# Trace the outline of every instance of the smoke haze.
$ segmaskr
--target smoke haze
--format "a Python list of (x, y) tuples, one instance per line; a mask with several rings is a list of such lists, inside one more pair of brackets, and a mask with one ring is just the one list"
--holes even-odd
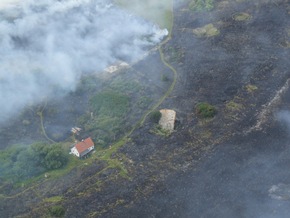
[(44, 98), (52, 97), (57, 89), (64, 93), (74, 90), (82, 73), (88, 73), (101, 71), (107, 66), (120, 59), (129, 62), (141, 55), (146, 47), (159, 42), (163, 36), (158, 34), (158, 27), (150, 23), (129, 14), (105, 0), (69, 0), (65, 1), (47, 0), (40, 1), (32, 0), (24, 0), (14, 7), (8, 7), (0, 9), (0, 101), (2, 105), (2, 112), (0, 116), (0, 125), (26, 106), (39, 102)]

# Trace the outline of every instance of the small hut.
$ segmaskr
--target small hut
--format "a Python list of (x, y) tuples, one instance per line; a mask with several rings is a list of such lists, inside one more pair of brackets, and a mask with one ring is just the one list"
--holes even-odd
[(161, 117), (159, 121), (159, 125), (163, 128), (161, 129), (172, 131), (174, 130), (175, 123), (176, 117), (176, 112), (174, 110), (166, 109), (162, 109), (161, 111), (160, 109)]

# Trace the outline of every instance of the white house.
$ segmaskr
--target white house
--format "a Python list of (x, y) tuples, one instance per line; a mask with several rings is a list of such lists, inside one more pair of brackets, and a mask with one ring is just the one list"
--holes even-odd
[(90, 137), (83, 140), (82, 141), (77, 143), (72, 149), (71, 147), (71, 153), (80, 158), (86, 155), (91, 152), (94, 148), (94, 143)]

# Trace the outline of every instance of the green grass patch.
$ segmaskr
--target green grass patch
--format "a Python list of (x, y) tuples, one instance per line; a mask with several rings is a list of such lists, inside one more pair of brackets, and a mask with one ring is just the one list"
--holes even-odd
[(90, 106), (90, 112), (83, 115), (79, 118), (78, 122), (80, 126), (84, 127), (85, 131), (89, 133), (99, 147), (105, 147), (107, 146), (118, 138), (125, 133), (126, 129), (125, 127), (130, 107), (131, 98), (127, 95), (122, 92), (107, 90), (108, 91), (103, 91), (96, 94), (91, 98), (89, 102)]
[(247, 21), (251, 19), (253, 17), (251, 15), (247, 13), (241, 12), (242, 13), (238, 13), (233, 16), (233, 19), (236, 21)]
[(251, 93), (257, 90), (258, 88), (258, 87), (254, 85), (249, 84), (245, 86), (247, 87), (246, 88), (247, 92)]
[(159, 125), (155, 125), (150, 131), (150, 133), (152, 133), (156, 135), (163, 136), (167, 137), (171, 135), (172, 131), (164, 129)]
[(173, 12), (172, 11), (173, 0), (158, 0), (160, 1), (152, 0), (134, 0), (136, 1), (128, 0), (115, 0), (115, 3), (120, 6), (130, 11), (138, 16), (144, 17), (146, 19), (150, 20), (155, 23), (159, 25), (162, 28), (166, 28), (170, 33), (172, 29)]
[(195, 36), (200, 38), (201, 37), (212, 37), (220, 34), (220, 31), (212, 24), (208, 24), (204, 26), (199, 28), (193, 29), (193, 33)]
[(209, 11), (213, 9), (214, 7), (214, 1), (212, 0), (192, 0), (189, 4), (190, 11), (191, 10), (195, 12), (198, 11)]
[[(119, 170), (119, 174), (124, 178), (129, 178), (127, 169), (124, 166), (120, 160), (116, 159), (112, 159), (112, 154), (117, 152), (119, 148), (129, 141), (130, 139), (125, 136), (126, 137), (124, 137), (115, 143), (110, 146), (110, 147), (103, 150), (98, 151), (96, 157), (98, 160), (102, 160), (107, 162), (107, 166), (106, 169), (109, 168), (114, 168)], [(124, 155), (122, 159), (125, 159)]]
[(196, 107), (196, 111), (197, 115), (198, 115), (203, 118), (213, 118), (215, 115), (217, 111), (216, 112), (216, 108), (208, 103), (204, 102), (200, 102), (202, 103), (198, 103)]
[(235, 102), (233, 101), (231, 101), (226, 104), (226, 108), (231, 111), (241, 111), (239, 110), (243, 109), (243, 105)]
[(49, 214), (53, 217), (64, 217), (65, 213), (65, 208), (63, 206), (59, 205), (56, 205), (49, 208)]
[(95, 113), (96, 115), (101, 114), (105, 116), (109, 116), (116, 117), (124, 116), (128, 110), (129, 104), (129, 97), (118, 92), (110, 91), (105, 91), (99, 93), (92, 97), (90, 101), (90, 105)]
[(52, 196), (54, 197), (47, 198), (43, 200), (44, 202), (51, 203), (58, 203), (62, 201), (63, 199), (63, 197), (61, 196)]

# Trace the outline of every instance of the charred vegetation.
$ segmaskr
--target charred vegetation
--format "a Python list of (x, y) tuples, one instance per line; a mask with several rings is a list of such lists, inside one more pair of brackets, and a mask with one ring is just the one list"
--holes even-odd
[[(54, 132), (48, 129), (63, 123), (59, 128), (71, 127), (77, 124), (85, 130), (84, 134), (92, 135), (99, 146), (94, 157), (80, 162), (61, 176), (50, 178), (41, 178), (34, 183), (11, 189), (12, 185), (1, 180), (0, 215), (38, 217), (47, 215), (73, 217), (87, 216), (94, 217), (134, 217), (138, 216), (189, 217), (210, 217), (221, 211), (216, 217), (234, 217), (241, 212), (245, 218), (254, 213), (245, 210), (245, 206), (234, 205), (228, 210), (222, 210), (227, 204), (227, 197), (236, 201), (236, 197), (226, 191), (226, 187), (219, 184), (229, 184), (231, 188), (241, 187), (246, 182), (256, 175), (249, 167), (260, 163), (265, 174), (264, 160), (250, 159), (260, 152), (266, 155), (271, 152), (282, 155), (283, 146), (274, 140), (289, 134), (282, 131), (278, 121), (273, 118), (274, 111), (279, 107), (289, 108), (289, 91), (283, 91), (289, 77), (289, 48), (285, 44), (285, 29), (289, 27), (289, 8), (286, 0), (274, 1), (203, 1), (211, 4), (204, 10), (196, 10), (192, 4), (199, 1), (182, 1), (174, 6), (174, 22), (171, 39), (161, 46), (161, 56), (155, 50), (142, 60), (132, 66), (113, 75), (89, 76), (82, 79), (77, 91), (66, 97), (62, 102), (48, 101), (46, 107), (41, 106), (26, 110), (20, 118), (2, 130), (8, 140), (4, 147), (15, 141), (15, 135), (10, 133), (12, 128), (18, 135), (28, 136), (26, 132), (35, 131), (27, 137), (27, 141), (47, 140), (41, 133), (37, 112), (42, 111), (45, 126), (48, 137), (56, 141), (71, 140), (64, 130), (61, 136), (54, 136)], [(165, 137), (152, 133), (152, 124), (149, 113), (160, 107), (172, 108), (176, 111), (179, 122), (178, 129)], [(214, 34), (207, 35), (207, 31), (196, 37), (196, 29), (204, 27), (209, 28), (215, 27)], [(255, 188), (255, 182), (250, 182), (249, 186), (255, 190), (262, 202), (266, 194)], [(240, 184), (235, 178), (240, 176), (240, 167), (244, 167), (242, 173), (247, 175)], [(116, 97), (119, 106), (110, 112), (107, 110), (115, 104)], [(263, 145), (268, 141), (274, 142), (264, 150)], [(276, 164), (288, 163), (289, 158), (284, 156), (282, 162)], [(167, 76), (169, 83), (162, 81), (162, 74)], [(193, 202), (194, 209), (184, 201)], [(159, 118), (156, 112), (154, 123)], [(189, 3), (194, 10), (188, 10)], [(198, 104), (201, 102), (210, 102), (210, 104)], [(276, 137), (269, 137), (268, 132)], [(268, 181), (275, 181), (267, 176)], [(194, 185), (187, 181), (195, 181)], [(176, 79), (173, 70), (177, 72)], [(275, 96), (280, 99), (274, 101)]]

